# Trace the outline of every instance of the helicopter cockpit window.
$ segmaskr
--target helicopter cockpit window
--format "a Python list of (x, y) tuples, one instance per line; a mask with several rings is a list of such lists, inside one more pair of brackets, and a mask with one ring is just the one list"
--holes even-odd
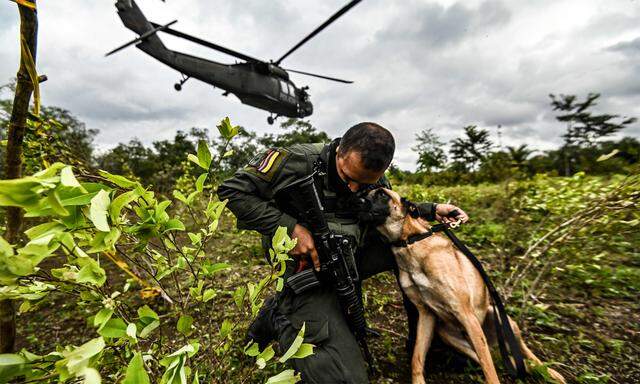
[(295, 95), (295, 88), (292, 84), (288, 83), (289, 90), (289, 94), (293, 96)]
[(281, 92), (285, 94), (290, 94), (289, 92), (288, 83), (285, 83), (287, 82), (281, 80), (280, 82), (281, 88)]

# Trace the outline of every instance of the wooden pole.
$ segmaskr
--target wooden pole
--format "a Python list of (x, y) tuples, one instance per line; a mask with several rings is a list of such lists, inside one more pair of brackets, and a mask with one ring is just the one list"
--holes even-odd
[[(9, 126), (5, 164), (5, 179), (22, 178), (23, 154), (23, 144), (30, 102), (34, 87), (33, 83), (28, 71), (29, 59), (23, 48), (21, 57)], [(2, 300), (0, 304), (0, 353), (12, 353), (15, 347), (16, 326), (15, 317), (15, 309), (12, 300)], [(37, 48), (37, 30), (38, 26), (36, 10), (19, 3), (20, 27), (21, 38), (25, 41), (35, 64)], [(18, 207), (7, 207), (6, 212), (6, 230), (4, 237), (11, 244), (15, 244), (19, 241), (23, 218), (23, 212)], [(36, 0), (29, 1), (35, 6)]]

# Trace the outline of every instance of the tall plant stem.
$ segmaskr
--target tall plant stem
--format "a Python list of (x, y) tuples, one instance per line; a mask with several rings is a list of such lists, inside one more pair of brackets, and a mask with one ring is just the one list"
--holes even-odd
[[(35, 63), (37, 48), (37, 14), (35, 10), (22, 5), (18, 5), (20, 17), (20, 40), (23, 47), (20, 62), (8, 133), (5, 166), (6, 171), (5, 178), (10, 179), (20, 178), (22, 176), (23, 154), (23, 144), (26, 128), (29, 105), (34, 88), (33, 80), (28, 71), (28, 63)], [(0, 303), (0, 353), (8, 353), (13, 352), (15, 345), (16, 332), (15, 309), (12, 301), (3, 299)], [(5, 238), (9, 243), (14, 244), (18, 242), (23, 220), (23, 213), (19, 207), (7, 207), (6, 212), (6, 227)]]

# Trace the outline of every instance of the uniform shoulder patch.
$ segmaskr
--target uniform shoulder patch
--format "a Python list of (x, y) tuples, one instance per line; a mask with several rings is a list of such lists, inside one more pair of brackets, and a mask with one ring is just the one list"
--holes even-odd
[(283, 163), (290, 154), (288, 151), (277, 148), (272, 148), (253, 157), (249, 162), (245, 169), (255, 175), (266, 181), (271, 181), (278, 170)]

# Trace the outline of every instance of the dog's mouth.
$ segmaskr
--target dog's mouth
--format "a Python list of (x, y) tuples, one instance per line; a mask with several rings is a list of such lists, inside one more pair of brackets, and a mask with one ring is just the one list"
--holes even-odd
[(362, 210), (360, 214), (360, 219), (365, 222), (375, 226), (382, 225), (390, 214), (389, 202), (392, 198), (381, 188), (370, 191), (364, 198), (367, 203), (365, 205), (366, 209)]

